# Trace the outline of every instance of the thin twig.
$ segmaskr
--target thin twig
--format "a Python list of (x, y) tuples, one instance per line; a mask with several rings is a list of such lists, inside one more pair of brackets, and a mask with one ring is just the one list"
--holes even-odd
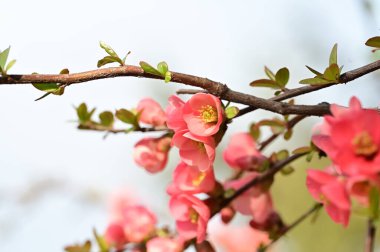
[[(88, 124), (84, 125), (82, 124), (78, 126), (78, 129), (84, 130), (99, 131), (116, 134), (119, 133), (126, 133), (129, 131), (126, 129), (115, 129), (107, 127), (100, 125), (92, 124)], [(167, 131), (171, 131), (170, 129), (166, 128), (151, 128), (141, 127), (133, 130), (133, 131), (144, 132), (156, 132)]]
[(375, 236), (376, 232), (376, 228), (374, 224), (374, 222), (372, 218), (369, 218), (367, 224), (367, 234), (365, 244), (365, 252), (373, 252), (374, 250)]
[(274, 239), (266, 246), (259, 251), (264, 251), (274, 244), (277, 241), (291, 230), (297, 226), (301, 223), (308, 217), (313, 213), (318, 210), (323, 206), (323, 204), (317, 203), (311, 208), (299, 217), (292, 223), (282, 230), (280, 234)]
[[(303, 115), (299, 115), (295, 117), (288, 121), (286, 126), (287, 130), (292, 129), (297, 123), (301, 121), (308, 116)], [(260, 151), (264, 150), (265, 148), (279, 136), (282, 134), (277, 133), (272, 135), (269, 138), (261, 143), (259, 150)]]

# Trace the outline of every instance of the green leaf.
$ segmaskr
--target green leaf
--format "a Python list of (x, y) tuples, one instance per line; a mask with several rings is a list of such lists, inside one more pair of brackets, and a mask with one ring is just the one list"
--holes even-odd
[(56, 83), (33, 83), (32, 85), (37, 89), (41, 91), (52, 93), (57, 91), (59, 89), (59, 85)]
[(7, 61), (10, 50), (10, 45), (8, 48), (1, 52), (0, 53), (0, 67), (4, 70), (5, 70), (5, 66)]
[(105, 56), (104, 58), (98, 61), (97, 66), (98, 68), (103, 66), (107, 64), (114, 63), (121, 63), (119, 64), (123, 65), (123, 63), (121, 59), (117, 57), (109, 56)]
[(105, 111), (99, 114), (100, 123), (104, 126), (108, 127), (113, 125), (114, 121), (114, 117), (112, 112), (108, 111)]
[(236, 116), (239, 112), (239, 108), (238, 108), (235, 106), (229, 106), (231, 107), (227, 107), (225, 111), (226, 116), (228, 119), (232, 119), (232, 118), (236, 117)]
[(167, 71), (165, 74), (165, 80), (164, 78), (165, 83), (169, 83), (171, 81), (172, 75), (170, 71)]
[(83, 245), (78, 245), (68, 246), (64, 248), (66, 252), (90, 252), (91, 250), (91, 243), (90, 241), (86, 241)]
[(369, 212), (370, 216), (373, 220), (377, 220), (379, 217), (379, 196), (379, 192), (377, 188), (373, 187), (372, 187), (369, 193), (369, 201), (370, 199)]
[(88, 111), (87, 105), (85, 103), (81, 103), (76, 109), (77, 115), (80, 123), (84, 123), (91, 120), (91, 118), (96, 109), (94, 108), (90, 111)]
[(333, 81), (331, 81), (323, 79), (316, 77), (314, 78), (310, 78), (301, 80), (299, 83), (301, 84), (318, 85), (323, 85), (333, 83)]
[(337, 61), (337, 44), (334, 44), (334, 45), (331, 51), (329, 59), (329, 64), (330, 66), (334, 64), (338, 64)]
[(141, 62), (139, 64), (146, 74), (147, 73), (154, 75), (161, 76), (162, 76), (160, 72), (156, 69), (147, 63), (143, 61), (139, 61)]
[(253, 138), (254, 139), (257, 141), (260, 137), (261, 134), (259, 126), (260, 126), (260, 125), (252, 123), (250, 127), (250, 131), (249, 129), (250, 134)]
[(262, 126), (270, 126), (271, 129), (274, 134), (278, 134), (282, 133), (285, 129), (286, 124), (282, 121), (277, 119), (272, 119), (274, 120), (263, 120), (259, 122), (259, 125)]
[(291, 152), (293, 153), (291, 154), (302, 154), (307, 153), (313, 150), (312, 149), (310, 146), (304, 146), (302, 147), (297, 148)]
[(257, 87), (268, 87), (274, 89), (279, 89), (281, 88), (277, 82), (272, 80), (266, 79), (261, 79), (253, 81), (250, 84), (250, 86)]
[(16, 60), (11, 60), (7, 65), (5, 69), (6, 74), (13, 66), (16, 62)]
[(295, 171), (295, 169), (291, 166), (286, 166), (280, 170), (281, 174), (285, 175), (289, 175)]
[(306, 65), (307, 68), (313, 73), (317, 76), (319, 77), (324, 75), (323, 74), (312, 68)]
[(285, 150), (282, 150), (276, 153), (276, 157), (278, 161), (284, 160), (285, 159), (289, 157), (289, 151), (284, 149)]
[(160, 72), (162, 76), (165, 76), (166, 73), (169, 69), (167, 63), (163, 61), (163, 62), (158, 63), (157, 68), (158, 71)]
[(365, 44), (366, 45), (371, 47), (380, 48), (380, 36), (375, 36), (377, 37), (373, 37), (367, 40)]
[(119, 57), (116, 53), (110, 46), (105, 43), (101, 41), (99, 43), (101, 48), (105, 50), (110, 56), (117, 58), (119, 58)]
[(285, 87), (289, 80), (289, 70), (285, 67), (277, 71), (277, 72), (275, 76), (276, 81), (281, 87)]
[(337, 64), (333, 64), (326, 68), (326, 69), (323, 75), (325, 80), (337, 82), (339, 81), (340, 71), (339, 66)]
[(275, 81), (276, 79), (274, 74), (269, 68), (265, 66), (264, 69), (265, 73), (268, 77), (270, 80)]
[(95, 228), (93, 229), (93, 233), (97, 243), (100, 250), (100, 252), (108, 252), (109, 250), (107, 243), (104, 237), (99, 235), (98, 234)]
[(294, 130), (290, 129), (286, 131), (284, 135), (284, 139), (287, 140), (288, 140), (292, 137), (293, 133), (293, 131)]
[(127, 58), (130, 53), (131, 55), (131, 51), (128, 51), (128, 52), (124, 57), (122, 60), (122, 62), (123, 64), (121, 65), (125, 65), (126, 58)]
[(64, 69), (62, 69), (59, 74), (69, 74), (69, 70), (66, 68)]
[(121, 121), (128, 124), (135, 125), (136, 125), (137, 122), (136, 115), (130, 111), (125, 109), (120, 109), (116, 111), (116, 117)]

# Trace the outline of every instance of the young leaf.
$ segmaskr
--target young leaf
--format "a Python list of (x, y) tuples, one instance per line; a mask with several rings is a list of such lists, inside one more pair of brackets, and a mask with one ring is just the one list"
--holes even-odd
[(110, 56), (117, 58), (119, 58), (119, 57), (116, 53), (110, 46), (105, 43), (101, 41), (99, 43), (101, 48), (105, 50)]
[(165, 83), (169, 83), (171, 81), (172, 75), (170, 71), (167, 71), (165, 74), (165, 80), (164, 78)]
[(101, 113), (100, 112), (99, 117), (101, 125), (108, 127), (113, 125), (114, 121), (114, 117), (112, 112), (109, 111), (105, 111)]
[(155, 75), (161, 76), (161, 73), (156, 69), (147, 63), (143, 61), (139, 61), (141, 62), (139, 64), (144, 71), (145, 72), (150, 74)]
[(167, 63), (163, 61), (163, 62), (158, 63), (157, 68), (158, 71), (160, 72), (162, 76), (165, 76), (166, 73), (169, 69)]
[(288, 150), (284, 149), (276, 153), (276, 157), (278, 161), (284, 160), (285, 159), (289, 157), (289, 153)]
[(121, 65), (125, 65), (126, 58), (127, 58), (130, 53), (131, 55), (131, 51), (128, 51), (128, 52), (124, 57), (122, 60), (122, 62), (123, 64)]
[(326, 69), (323, 75), (324, 79), (325, 79), (329, 81), (339, 82), (340, 70), (337, 64), (333, 63), (335, 64), (332, 64), (328, 67)]
[(268, 87), (274, 89), (279, 89), (281, 88), (277, 82), (272, 80), (266, 79), (261, 79), (253, 81), (250, 84), (250, 86), (257, 87)]
[(230, 106), (232, 107), (227, 107), (225, 111), (226, 117), (229, 119), (233, 119), (231, 118), (237, 117), (235, 116), (239, 113), (239, 109), (237, 107), (233, 106)]
[(117, 110), (115, 116), (121, 121), (125, 123), (135, 125), (137, 122), (136, 117), (137, 116), (130, 111), (125, 109), (119, 109), (121, 110)]
[(254, 139), (257, 141), (260, 137), (261, 134), (260, 129), (258, 124), (256, 124), (252, 123), (249, 130), (250, 134), (253, 138)]
[(290, 129), (286, 131), (284, 135), (284, 139), (287, 140), (288, 140), (292, 137), (293, 133), (293, 131), (294, 130)]
[(313, 73), (317, 76), (319, 77), (324, 75), (323, 74), (310, 67), (306, 65), (307, 68)]
[(289, 70), (285, 67), (277, 71), (276, 76), (275, 74), (275, 79), (278, 84), (282, 87), (285, 87), (289, 80)]
[(329, 63), (330, 66), (334, 64), (337, 64), (337, 44), (334, 44), (334, 45), (330, 54)]
[(312, 149), (310, 146), (302, 146), (304, 147), (300, 147), (292, 151), (292, 154), (302, 154), (307, 153), (313, 150)]
[(269, 68), (265, 66), (264, 69), (265, 72), (269, 79), (271, 79), (273, 81), (277, 80), (276, 79), (274, 74)]
[(69, 70), (66, 68), (64, 69), (62, 69), (59, 74), (69, 74)]
[(90, 252), (91, 250), (91, 243), (90, 241), (86, 241), (85, 244), (81, 245), (78, 245), (68, 246), (64, 248), (66, 252)]
[(93, 232), (93, 233), (99, 248), (100, 248), (100, 252), (108, 252), (109, 250), (107, 243), (104, 237), (99, 235), (94, 227)]
[(367, 40), (365, 44), (366, 45), (371, 47), (380, 48), (380, 36), (375, 36), (377, 37), (373, 37)]
[(330, 81), (323, 79), (319, 78), (315, 77), (317, 78), (312, 78), (304, 79), (299, 82), (301, 84), (317, 85), (321, 85), (328, 84), (332, 83), (332, 81)]
[(295, 171), (295, 169), (291, 166), (286, 166), (280, 170), (281, 174), (285, 175), (289, 175)]
[(0, 67), (4, 70), (5, 70), (5, 66), (7, 61), (10, 50), (10, 45), (8, 48), (1, 52), (0, 53)]
[(16, 62), (16, 60), (11, 60), (7, 65), (5, 69), (6, 74), (12, 67)]
[(37, 89), (41, 91), (52, 93), (57, 91), (59, 89), (59, 85), (56, 83), (33, 83), (32, 85)]
[(110, 63), (120, 63), (120, 65), (123, 65), (123, 63), (121, 59), (117, 57), (109, 56), (105, 56), (105, 57), (97, 62), (97, 66), (98, 68)]

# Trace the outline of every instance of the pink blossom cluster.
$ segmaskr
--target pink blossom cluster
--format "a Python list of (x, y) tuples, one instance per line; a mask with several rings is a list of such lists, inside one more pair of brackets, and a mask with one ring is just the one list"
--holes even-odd
[(311, 194), (316, 201), (323, 203), (327, 212), (332, 220), (345, 226), (348, 226), (351, 209), (351, 199), (355, 199), (362, 207), (369, 207), (370, 203), (370, 195), (372, 191), (378, 193), (380, 186), (380, 115), (377, 110), (369, 109), (363, 109), (358, 99), (354, 97), (351, 98), (349, 108), (345, 108), (337, 105), (331, 105), (330, 109), (332, 114), (324, 117), (323, 123), (317, 127), (318, 133), (312, 137), (313, 143), (327, 155), (332, 160), (332, 165), (323, 170), (308, 170), (306, 184)]
[(139, 203), (134, 199), (129, 196), (128, 192), (123, 192), (115, 195), (111, 199), (110, 210), (111, 214), (110, 223), (105, 232), (104, 238), (109, 248), (114, 248), (118, 250), (122, 250), (129, 244), (137, 244), (146, 242), (146, 249), (139, 250), (139, 245), (132, 251), (163, 252), (179, 252), (183, 251), (183, 240), (180, 238), (175, 238), (167, 236), (159, 236), (157, 231), (156, 224), (157, 222), (156, 215), (143, 205)]
[(178, 148), (181, 161), (174, 170), (172, 183), (168, 186), (167, 191), (171, 197), (169, 205), (170, 210), (176, 221), (176, 228), (180, 236), (186, 239), (191, 239), (196, 237), (198, 243), (202, 242), (206, 236), (207, 224), (210, 217), (210, 210), (208, 206), (195, 195), (198, 194), (211, 192), (215, 186), (215, 180), (213, 168), (213, 163), (215, 158), (216, 136), (220, 131), (225, 119), (224, 112), (221, 102), (218, 98), (210, 94), (200, 93), (192, 96), (186, 103), (176, 96), (169, 97), (169, 104), (166, 110), (167, 126), (175, 132), (172, 141), (172, 145)]
[[(231, 137), (231, 139), (223, 154), (225, 162), (232, 168), (245, 173), (240, 179), (227, 181), (224, 185), (226, 190), (230, 189), (237, 190), (255, 178), (260, 175), (259, 171), (266, 158), (257, 148), (254, 140), (249, 133), (237, 133)], [(232, 202), (232, 209), (244, 215), (252, 216), (251, 226), (257, 229), (269, 231), (272, 227), (273, 220), (279, 218), (277, 214), (274, 210), (271, 196), (266, 185), (253, 186)], [(221, 212), (223, 218), (228, 220), (227, 216), (229, 213), (225, 210)]]

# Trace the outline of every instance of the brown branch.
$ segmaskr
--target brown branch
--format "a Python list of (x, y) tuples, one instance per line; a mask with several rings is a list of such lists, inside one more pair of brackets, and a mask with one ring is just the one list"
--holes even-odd
[(374, 250), (375, 237), (376, 231), (376, 227), (375, 227), (373, 219), (369, 218), (371, 219), (368, 219), (367, 228), (367, 234), (365, 244), (365, 252), (373, 252)]
[(180, 89), (176, 91), (176, 94), (181, 95), (186, 94), (190, 94), (205, 93), (210, 93), (206, 90), (202, 89)]
[[(283, 94), (269, 100), (246, 94), (229, 89), (227, 85), (204, 78), (175, 72), (172, 72), (172, 82), (180, 83), (204, 89), (213, 94), (229, 101), (238, 103), (248, 105), (253, 109), (259, 108), (281, 114), (297, 114), (321, 116), (330, 113), (328, 104), (310, 105), (292, 105), (279, 102), (279, 101), (305, 93), (311, 92), (332, 85), (316, 86), (309, 86), (297, 89), (288, 90)], [(41, 74), (19, 75), (9, 75), (0, 77), (0, 84), (16, 84), (39, 83), (59, 83), (67, 86), (72, 84), (86, 82), (99, 79), (110, 78), (122, 76), (127, 76), (142, 77), (156, 79), (163, 79), (163, 77), (146, 73), (138, 66), (125, 66), (99, 69), (80, 73), (47, 75)], [(342, 83), (350, 81), (380, 68), (380, 60), (365, 66), (348, 72), (342, 75), (340, 79)]]
[(320, 203), (317, 203), (311, 208), (299, 217), (292, 223), (282, 230), (280, 234), (274, 239), (266, 246), (265, 247), (260, 249), (259, 251), (264, 251), (274, 244), (277, 241), (291, 230), (297, 226), (301, 223), (308, 217), (313, 213), (318, 210), (324, 205)]

